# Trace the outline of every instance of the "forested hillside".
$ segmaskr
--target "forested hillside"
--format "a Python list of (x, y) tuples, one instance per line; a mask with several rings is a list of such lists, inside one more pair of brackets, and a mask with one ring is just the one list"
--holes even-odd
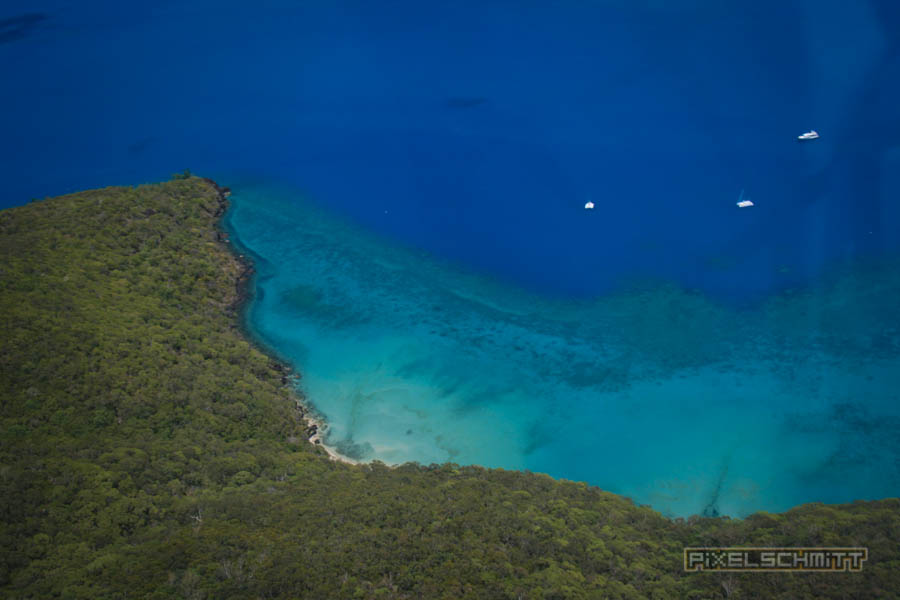
[[(11, 598), (543, 598), (900, 598), (900, 501), (893, 499), (839, 506), (805, 505), (781, 515), (759, 514), (744, 520), (699, 518), (676, 522), (600, 489), (541, 475), (452, 465), (357, 466), (336, 462), (308, 441), (308, 431), (286, 368), (244, 339), (237, 322), (246, 270), (216, 229), (227, 199), (212, 182), (191, 176), (159, 185), (87, 191), (0, 212), (0, 596)], [(861, 573), (785, 574), (682, 573), (683, 546), (788, 545), (868, 546), (869, 560)]]

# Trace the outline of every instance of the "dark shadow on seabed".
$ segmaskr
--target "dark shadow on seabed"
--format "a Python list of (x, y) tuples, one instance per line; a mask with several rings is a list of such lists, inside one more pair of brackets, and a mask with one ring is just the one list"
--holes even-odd
[(0, 44), (5, 44), (20, 40), (28, 36), (45, 21), (48, 19), (48, 15), (44, 13), (27, 13), (12, 17), (0, 19)]

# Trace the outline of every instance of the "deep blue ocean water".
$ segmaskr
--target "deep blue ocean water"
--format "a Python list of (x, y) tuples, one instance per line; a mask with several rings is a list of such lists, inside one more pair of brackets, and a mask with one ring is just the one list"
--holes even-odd
[[(472, 463), (533, 470), (590, 482), (676, 515), (781, 510), (804, 501), (844, 501), (900, 494), (900, 380), (900, 110), (900, 5), (893, 2), (787, 1), (725, 3), (709, 1), (486, 2), (160, 2), (144, 5), (5, 0), (0, 6), (0, 172), (3, 207), (82, 188), (160, 180), (187, 167), (235, 189), (228, 227), (258, 264), (257, 295), (246, 316), (251, 333), (301, 369), (306, 396), (329, 423), (328, 443), (359, 459)], [(799, 144), (795, 136), (812, 128), (822, 137)], [(756, 206), (736, 208), (741, 191)]]

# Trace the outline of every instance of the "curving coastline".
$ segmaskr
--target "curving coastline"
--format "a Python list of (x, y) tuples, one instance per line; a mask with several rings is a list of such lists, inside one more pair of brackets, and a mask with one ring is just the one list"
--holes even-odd
[[(237, 188), (225, 222), (247, 248), (258, 273), (252, 303), (245, 314), (252, 334), (303, 372), (302, 390), (329, 421), (325, 439), (339, 452), (358, 460), (429, 464), (454, 463), (533, 471), (596, 484), (674, 517), (714, 511), (737, 518), (758, 510), (783, 511), (809, 500), (844, 503), (858, 497), (884, 497), (895, 493), (896, 486), (872, 473), (891, 464), (820, 467), (841, 436), (878, 457), (878, 435), (864, 435), (833, 393), (819, 400), (821, 365), (843, 358), (867, 362), (863, 373), (842, 360), (827, 372), (833, 390), (852, 387), (869, 401), (871, 431), (882, 431), (872, 417), (891, 401), (886, 368), (894, 355), (853, 344), (853, 339), (875, 334), (896, 310), (867, 292), (878, 288), (888, 298), (899, 282), (888, 265), (860, 279), (860, 270), (801, 293), (780, 295), (759, 306), (736, 308), (675, 285), (651, 283), (585, 302), (530, 295), (405, 247), (319, 206), (301, 191), (250, 181)], [(844, 307), (845, 318), (820, 321), (803, 316), (809, 308), (824, 304)], [(699, 437), (708, 440), (705, 453), (688, 458), (669, 451)], [(804, 431), (803, 422), (841, 422), (840, 428)], [(657, 415), (636, 425), (632, 414), (636, 405)], [(794, 468), (820, 473), (811, 485), (794, 476)], [(792, 442), (775, 451), (771, 440), (787, 432)], [(593, 460), (623, 451), (624, 461)], [(804, 451), (811, 444), (825, 449), (820, 457)], [(766, 406), (752, 417), (741, 407)], [(706, 398), (727, 398), (731, 401), (707, 406)]]
[[(0, 555), (0, 597), (87, 597), (544, 598), (720, 598), (726, 585), (731, 597), (770, 597), (774, 588), (793, 598), (887, 597), (900, 588), (897, 568), (900, 507), (896, 498), (840, 505), (806, 504), (781, 514), (761, 513), (742, 519), (694, 517), (674, 520), (597, 487), (529, 472), (447, 464), (386, 466), (378, 462), (353, 466), (328, 458), (322, 446), (303, 443), (309, 422), (292, 406), (297, 396), (283, 378), (292, 376), (239, 333), (227, 307), (234, 305), (239, 262), (215, 240), (217, 199), (211, 186), (195, 178), (152, 185), (91, 190), (0, 212), (0, 248), (7, 257), (0, 280), (3, 351), (0, 355), (0, 456), (5, 554)], [(700, 546), (813, 546), (868, 546), (870, 556), (861, 574), (786, 577), (778, 573), (684, 573), (681, 548)]]
[(217, 229), (215, 238), (217, 243), (226, 248), (240, 267), (235, 284), (235, 299), (227, 308), (228, 316), (235, 319), (237, 328), (245, 339), (271, 358), (276, 369), (282, 373), (281, 383), (292, 390), (298, 415), (306, 424), (304, 431), (309, 443), (323, 450), (331, 459), (348, 464), (360, 464), (360, 461), (344, 455), (331, 446), (325, 443), (325, 434), (328, 428), (328, 424), (324, 417), (319, 414), (297, 385), (301, 375), (293, 372), (293, 368), (285, 359), (255, 336), (246, 323), (245, 314), (253, 300), (256, 270), (252, 258), (253, 254), (227, 226), (226, 217), (230, 202), (231, 191), (229, 187), (221, 186), (212, 178), (200, 178), (215, 190), (218, 203), (218, 207), (214, 215)]

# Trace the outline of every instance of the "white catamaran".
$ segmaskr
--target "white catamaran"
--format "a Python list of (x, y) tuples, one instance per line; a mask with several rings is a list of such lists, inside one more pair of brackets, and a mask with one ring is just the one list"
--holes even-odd
[(738, 207), (742, 208), (754, 206), (754, 203), (748, 199), (744, 199), (744, 191), (742, 188), (739, 198), (738, 202), (736, 203)]

